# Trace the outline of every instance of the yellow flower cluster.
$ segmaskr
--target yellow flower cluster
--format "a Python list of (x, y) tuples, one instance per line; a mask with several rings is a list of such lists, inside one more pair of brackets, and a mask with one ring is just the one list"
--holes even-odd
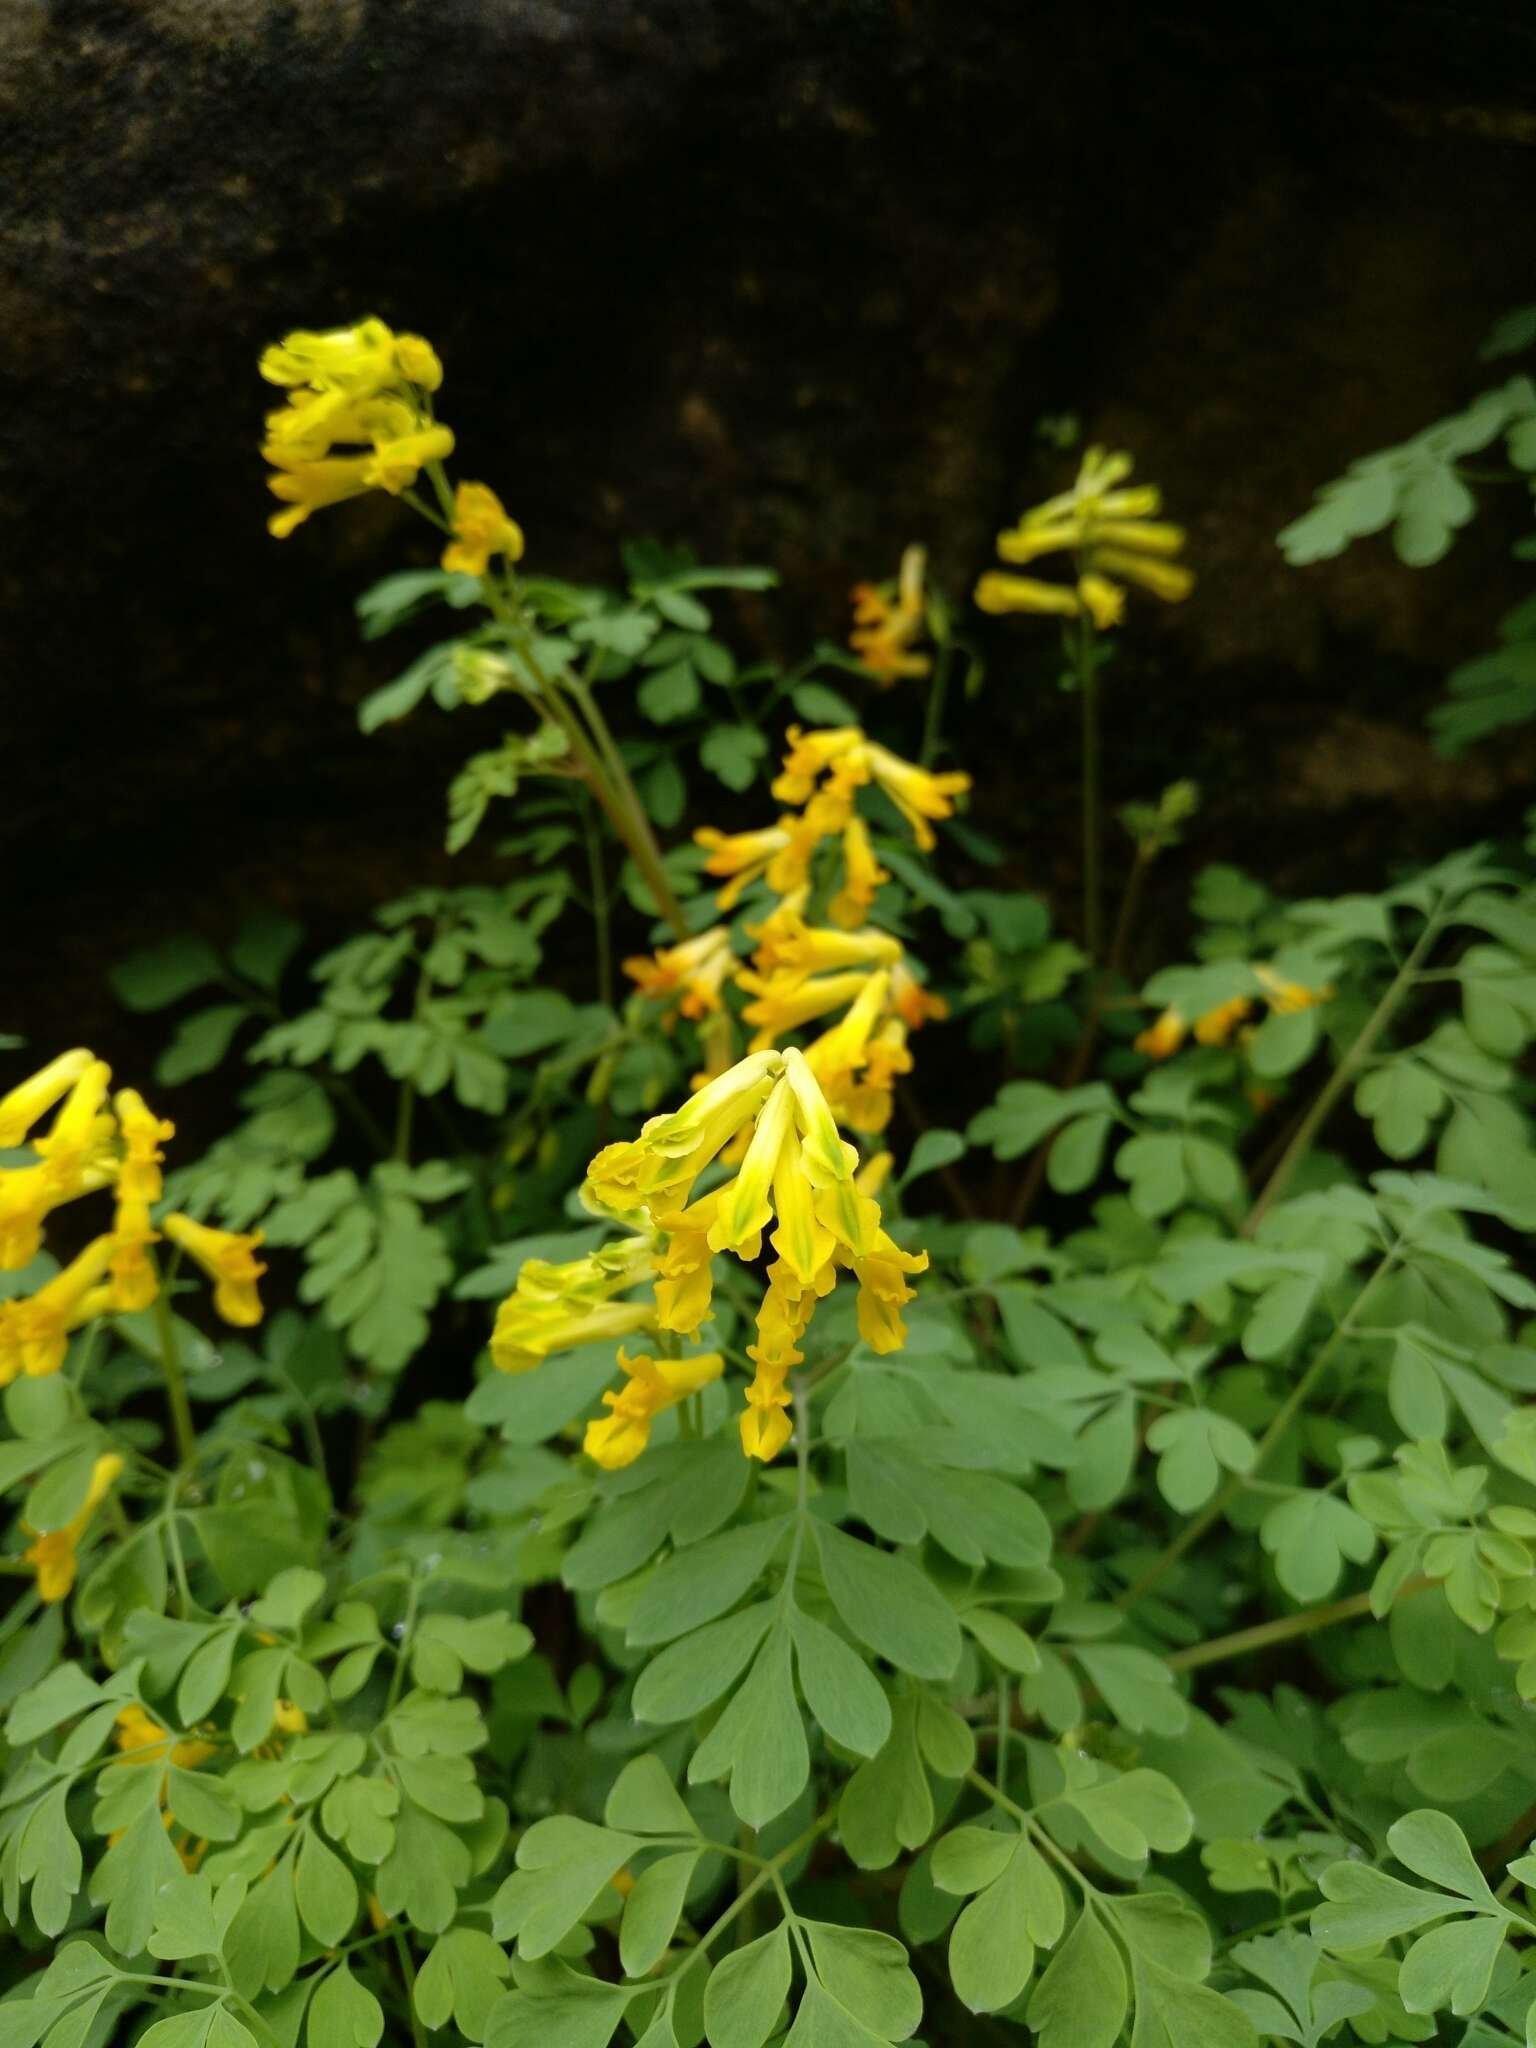
[(396, 496), (414, 484), (422, 468), (445, 458), (455, 445), (452, 432), (433, 420), (429, 398), (442, 383), (442, 365), (428, 342), (414, 335), (396, 335), (383, 321), (370, 317), (351, 327), (322, 332), (297, 331), (264, 352), (258, 365), (263, 379), (288, 391), (288, 403), (268, 415), (262, 455), (273, 469), (267, 484), (284, 507), (268, 519), (272, 535), (285, 538), (317, 510), (379, 489)]
[(924, 589), (926, 551), (914, 544), (903, 552), (894, 599), (879, 586), (862, 581), (851, 592), (854, 623), (848, 642), (864, 668), (883, 689), (902, 679), (920, 678), (932, 672), (932, 658), (913, 649), (924, 629), (926, 616)]
[[(1169, 1006), (1133, 1040), (1135, 1049), (1153, 1060), (1166, 1060), (1180, 1049), (1190, 1034), (1202, 1046), (1217, 1047), (1251, 1036), (1252, 1027), (1247, 1022), (1255, 1007), (1255, 997), (1238, 994), (1190, 1021), (1178, 1006)], [(1264, 964), (1255, 964), (1251, 971), (1259, 984), (1263, 999), (1272, 1015), (1291, 1015), (1327, 1002), (1335, 992), (1331, 984), (1313, 989), (1281, 976)]]
[[(0, 1099), (0, 1146), (10, 1149), (29, 1143), (33, 1162), (0, 1170), (0, 1270), (14, 1271), (28, 1264), (41, 1248), (45, 1223), (54, 1210), (110, 1186), (116, 1195), (113, 1223), (31, 1296), (0, 1302), (0, 1386), (23, 1374), (37, 1378), (57, 1371), (63, 1363), (70, 1334), (98, 1316), (147, 1308), (157, 1297), (159, 1283), (149, 1248), (164, 1236), (183, 1249), (215, 1283), (215, 1307), (227, 1322), (249, 1327), (262, 1317), (255, 1283), (264, 1268), (253, 1255), (261, 1236), (221, 1231), (174, 1212), (155, 1227), (150, 1212), (163, 1196), (163, 1143), (174, 1135), (174, 1125), (155, 1116), (135, 1089), (122, 1089), (109, 1099), (111, 1068), (83, 1047), (60, 1055)], [(48, 1130), (33, 1136), (34, 1127), (56, 1109)]]
[[(750, 1355), (757, 1367), (742, 1421), (742, 1442), (749, 1456), (771, 1459), (789, 1438), (787, 1371), (804, 1356), (796, 1347), (820, 1298), (832, 1292), (839, 1268), (851, 1271), (859, 1284), (858, 1317), (861, 1336), (878, 1352), (894, 1351), (905, 1338), (899, 1307), (912, 1296), (904, 1276), (925, 1269), (927, 1256), (903, 1254), (882, 1229), (878, 1204), (857, 1186), (857, 1153), (839, 1134), (834, 1114), (804, 1055), (794, 1048), (754, 1052), (700, 1090), (683, 1109), (647, 1122), (637, 1139), (608, 1146), (591, 1162), (587, 1184), (596, 1205), (621, 1214), (644, 1215), (662, 1241), (656, 1256), (656, 1318), (662, 1329), (690, 1336), (710, 1311), (713, 1254), (728, 1252), (749, 1264), (761, 1255), (765, 1232), (775, 1253)], [(705, 1195), (692, 1200), (694, 1182), (744, 1131), (748, 1138), (735, 1174)]]
[(1075, 582), (1063, 585), (1004, 571), (989, 571), (980, 578), (974, 594), (978, 608), (995, 614), (1026, 612), (1089, 619), (1102, 631), (1120, 622), (1127, 584), (1133, 584), (1168, 602), (1182, 601), (1194, 587), (1193, 573), (1176, 561), (1186, 538), (1181, 527), (1156, 519), (1162, 496), (1155, 486), (1124, 487), (1134, 465), (1128, 455), (1090, 447), (1072, 488), (1024, 514), (1016, 526), (998, 535), (997, 551), (1002, 560), (1016, 568), (1061, 551), (1074, 557)]

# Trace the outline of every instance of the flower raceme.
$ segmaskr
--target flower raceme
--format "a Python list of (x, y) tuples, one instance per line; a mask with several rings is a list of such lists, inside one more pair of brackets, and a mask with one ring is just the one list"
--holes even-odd
[(924, 677), (932, 671), (931, 657), (913, 650), (915, 641), (922, 635), (926, 619), (924, 588), (926, 550), (914, 544), (903, 552), (893, 600), (881, 586), (857, 583), (851, 592), (854, 626), (848, 642), (863, 667), (883, 689), (890, 687), (899, 680)]
[[(35, 1162), (0, 1170), (0, 1270), (16, 1270), (37, 1255), (52, 1210), (106, 1188), (114, 1191), (113, 1229), (92, 1239), (70, 1262), (29, 1296), (0, 1302), (0, 1386), (22, 1374), (36, 1378), (59, 1370), (72, 1332), (103, 1315), (144, 1309), (154, 1304), (161, 1284), (149, 1249), (162, 1237), (151, 1212), (163, 1197), (163, 1145), (174, 1136), (174, 1124), (155, 1115), (135, 1089), (121, 1089), (109, 1100), (111, 1069), (82, 1047), (61, 1055), (0, 1098), (0, 1133), (11, 1148), (28, 1142)], [(215, 1282), (215, 1308), (229, 1322), (247, 1328), (262, 1318), (255, 1282), (265, 1268), (253, 1257), (259, 1234), (231, 1234), (174, 1214), (162, 1218), (163, 1234), (184, 1249)], [(47, 1130), (33, 1136), (33, 1127), (57, 1107)]]
[[(1185, 543), (1184, 529), (1156, 518), (1162, 497), (1156, 486), (1125, 486), (1134, 464), (1128, 455), (1090, 447), (1072, 488), (1023, 514), (1016, 525), (997, 536), (997, 552), (1011, 570), (986, 572), (973, 593), (979, 609), (994, 613), (1026, 612), (1088, 619), (1102, 631), (1119, 623), (1129, 583), (1167, 602), (1181, 602), (1193, 588), (1194, 574), (1175, 560)], [(1056, 583), (1010, 572), (1056, 552), (1072, 555), (1076, 571), (1073, 583)]]
[(642, 996), (665, 1001), (680, 995), (678, 1007), (682, 1016), (696, 1021), (722, 1007), (721, 987), (737, 965), (728, 928), (719, 924), (687, 940), (658, 949), (657, 953), (624, 959), (622, 971), (637, 983)]
[(442, 384), (442, 367), (431, 346), (418, 336), (397, 335), (381, 320), (367, 318), (352, 327), (323, 332), (297, 331), (263, 353), (259, 365), (262, 377), (287, 391), (288, 405), (268, 414), (262, 454), (273, 470), (267, 484), (283, 506), (267, 522), (274, 537), (287, 537), (315, 511), (377, 489), (396, 496), (413, 485), (423, 467), (440, 461), (453, 451), (453, 434), (431, 418), (430, 394)]

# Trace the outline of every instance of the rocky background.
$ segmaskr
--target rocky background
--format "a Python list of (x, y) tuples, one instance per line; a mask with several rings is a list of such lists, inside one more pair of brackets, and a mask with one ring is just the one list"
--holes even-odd
[[(1187, 874), (1202, 858), (1239, 858), (1292, 888), (1379, 885), (1384, 865), (1516, 823), (1532, 788), (1533, 748), (1502, 744), (1447, 765), (1421, 737), (1445, 667), (1482, 649), (1516, 595), (1520, 492), (1502, 492), (1441, 567), (1410, 572), (1379, 542), (1306, 572), (1286, 568), (1271, 536), (1356, 454), (1409, 434), (1507, 372), (1475, 360), (1492, 320), (1535, 295), (1536, 25), (1524, 0), (1455, 5), (1320, 0), (581, 0), (14, 0), (0, 12), (0, 374), (8, 386), (0, 448), (0, 750), (9, 938), (0, 968), (0, 1028), (123, 1050), (102, 970), (125, 949), (185, 924), (227, 937), (250, 905), (275, 900), (327, 935), (430, 868), (441, 873), (441, 787), (482, 730), (433, 715), (365, 741), (354, 704), (394, 671), (394, 648), (356, 642), (351, 598), (421, 541), (387, 500), (320, 517), (283, 545), (265, 536), (255, 355), (282, 330), (377, 313), (436, 339), (466, 470), (497, 481), (546, 569), (602, 577), (628, 533), (691, 540), (707, 558), (771, 562), (785, 587), (736, 619), (737, 641), (779, 654), (845, 629), (847, 584), (890, 572), (905, 540), (927, 538), (940, 576), (966, 589), (999, 524), (1071, 471), (1038, 435), (1041, 416), (1074, 411), (1094, 436), (1130, 447), (1189, 528), (1199, 593), (1177, 613), (1144, 606), (1113, 685), (1111, 785), (1124, 798), (1193, 772), (1209, 790), (1201, 834), (1152, 913), (1177, 920)], [(1010, 872), (1071, 906), (1074, 731), (1033, 626), (992, 627), (989, 691), (960, 734), (985, 824), (1036, 849)]]

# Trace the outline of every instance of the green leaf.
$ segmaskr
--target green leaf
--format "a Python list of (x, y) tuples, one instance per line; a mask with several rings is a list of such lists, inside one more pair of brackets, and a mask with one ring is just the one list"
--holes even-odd
[(961, 1634), (954, 1613), (925, 1576), (904, 1559), (877, 1550), (818, 1520), (813, 1523), (828, 1594), (853, 1636), (901, 1669), (921, 1678), (945, 1679), (953, 1672), (960, 1658)]
[(858, 724), (858, 713), (848, 699), (827, 685), (815, 682), (805, 682), (796, 685), (791, 692), (791, 700), (800, 717), (815, 726), (845, 726)]
[(1408, 1869), (1488, 1912), (1498, 1910), (1498, 1904), (1471, 1852), (1461, 1828), (1448, 1814), (1432, 1809), (1418, 1809), (1403, 1816), (1388, 1829), (1387, 1842), (1394, 1856)]
[(898, 1185), (904, 1190), (920, 1177), (949, 1165), (963, 1156), (967, 1148), (967, 1141), (959, 1132), (931, 1127), (920, 1133), (913, 1147), (906, 1166)]
[(343, 1861), (325, 1844), (316, 1830), (308, 1828), (297, 1852), (294, 1885), (297, 1907), (303, 1922), (322, 1947), (334, 1947), (343, 1940), (355, 1922), (358, 1911), (357, 1887)]
[(492, 1928), (498, 1939), (516, 1936), (519, 1955), (532, 1961), (547, 1954), (561, 1941), (612, 1878), (642, 1846), (641, 1838), (595, 1826), (572, 1816), (560, 1815), (536, 1822), (523, 1835), (516, 1850), (517, 1870), (504, 1881), (492, 1904)]
[(815, 1971), (827, 1993), (865, 2027), (889, 2042), (902, 2041), (912, 2034), (922, 2018), (923, 1997), (901, 1941), (875, 1930), (805, 1919), (800, 1923), (809, 1940)]
[(690, 1718), (718, 1699), (729, 1688), (754, 1655), (775, 1616), (774, 1604), (764, 1603), (715, 1622), (670, 1646), (644, 1668), (636, 1683), (632, 1704), (637, 1720), (663, 1724)]
[(1311, 1933), (1327, 1949), (1347, 1952), (1370, 1947), (1416, 1930), (1463, 1908), (1460, 1902), (1437, 1893), (1432, 1895), (1364, 1864), (1338, 1863), (1323, 1872), (1318, 1882), (1326, 1902), (1315, 1909), (1311, 1917)]
[(839, 1830), (844, 1848), (858, 1868), (882, 1868), (894, 1862), (903, 1849), (920, 1849), (934, 1829), (933, 1800), (917, 1739), (917, 1702), (910, 1697), (898, 1697), (892, 1704), (892, 1734), (878, 1756), (858, 1768), (844, 1788), (839, 1807)]
[(1180, 1734), (1188, 1722), (1188, 1707), (1177, 1690), (1173, 1674), (1164, 1660), (1134, 1646), (1118, 1644), (1081, 1645), (1075, 1649), (1077, 1661), (1118, 1722), (1131, 1733)]
[(155, 1063), (155, 1076), (162, 1085), (172, 1086), (213, 1070), (223, 1061), (241, 1024), (255, 1013), (244, 1002), (219, 1005), (193, 1013), (179, 1021), (170, 1044)]
[(251, 1892), (236, 1914), (226, 1936), (224, 1954), (234, 1984), (244, 1997), (254, 1997), (260, 1990), (279, 1991), (296, 1975), (300, 1952), (300, 1936), (291, 1863), (286, 1856), (279, 1859), (268, 1874)]
[(620, 1958), (626, 1976), (643, 1977), (660, 1959), (672, 1941), (703, 1850), (684, 1850), (662, 1858), (648, 1867), (636, 1881), (625, 1902), (620, 1931)]
[(710, 1782), (729, 1775), (729, 1795), (738, 1816), (750, 1826), (761, 1827), (785, 1810), (804, 1788), (809, 1772), (809, 1755), (790, 1672), (790, 1633), (781, 1621), (772, 1627), (743, 1683), (692, 1756), (688, 1772), (690, 1783)]
[(719, 724), (711, 727), (700, 746), (699, 757), (702, 764), (730, 789), (740, 792), (750, 788), (756, 777), (759, 764), (768, 752), (767, 738), (755, 727), (744, 724)]
[(1398, 1994), (1407, 2012), (1428, 2014), (1448, 2006), (1459, 2016), (1477, 2013), (1485, 2003), (1493, 1971), (1503, 1944), (1505, 1925), (1502, 1917), (1481, 1916), (1446, 1923), (1420, 1936), (1409, 1948), (1399, 1973)]
[(1190, 1810), (1178, 1788), (1162, 1774), (1140, 1767), (1095, 1786), (1070, 1790), (1060, 1796), (1085, 1820), (1109, 1853), (1138, 1863), (1153, 1850), (1171, 1854), (1188, 1844), (1193, 1826)]
[(711, 2048), (762, 2048), (774, 2028), (788, 1995), (791, 1981), (790, 1941), (787, 1926), (782, 1925), (727, 1955), (712, 1971), (704, 1996), (704, 2027)]
[(632, 1991), (578, 1974), (561, 1964), (514, 1965), (518, 1989), (498, 2002), (490, 2016), (486, 2036), (487, 2048), (522, 2048), (535, 2039), (542, 2048), (606, 2048), (633, 1995)]
[(1129, 1989), (1120, 1952), (1091, 1903), (1084, 1909), (1036, 1984), (1027, 2009), (1027, 2023), (1038, 2035), (1038, 2048), (1112, 2048), (1119, 2037), (1129, 2007)]
[(642, 1834), (696, 1834), (696, 1824), (659, 1758), (650, 1754), (633, 1758), (623, 1768), (610, 1791), (604, 1809), (604, 1822), (611, 1829)]
[(484, 2041), (492, 2008), (500, 1998), (509, 1967), (505, 1953), (486, 1932), (458, 1926), (439, 1937), (417, 1975), (413, 2001), (417, 2015), (429, 2030), (441, 2029), (452, 2019), (461, 2034), (474, 2043)]
[(833, 1741), (865, 1758), (875, 1756), (887, 1741), (892, 1723), (887, 1695), (861, 1659), (829, 1628), (797, 1608), (790, 1615), (800, 1689), (815, 1720)]
[(698, 674), (689, 660), (682, 659), (650, 672), (638, 686), (637, 701), (643, 714), (654, 723), (668, 724), (689, 716), (701, 708), (702, 694)]
[(219, 977), (220, 967), (218, 955), (206, 941), (196, 935), (182, 934), (131, 955), (109, 970), (109, 980), (119, 1001), (132, 1011), (147, 1012), (162, 1009)]
[(1000, 1875), (966, 1906), (952, 1928), (948, 1949), (949, 1970), (956, 1994), (973, 2013), (999, 2011), (1021, 1995), (1033, 1972), (1035, 1949), (1025, 1930), (1027, 1900), (1021, 1855), (1010, 1856)]
[(308, 2007), (307, 2034), (308, 2048), (376, 2048), (384, 2032), (384, 2013), (374, 1993), (353, 1976), (345, 1958), (321, 1980)]
[(646, 1584), (630, 1611), (626, 1638), (631, 1645), (653, 1645), (671, 1640), (727, 1611), (759, 1582), (771, 1559), (789, 1534), (793, 1518), (783, 1515), (766, 1521), (743, 1525), (674, 1553)]

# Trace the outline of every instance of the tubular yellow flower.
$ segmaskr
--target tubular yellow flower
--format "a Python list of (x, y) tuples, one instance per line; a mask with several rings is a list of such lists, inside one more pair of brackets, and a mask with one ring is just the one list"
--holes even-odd
[(100, 1236), (32, 1296), (0, 1303), (0, 1385), (7, 1385), (20, 1374), (38, 1378), (57, 1372), (64, 1362), (70, 1332), (114, 1307), (112, 1287), (102, 1285), (117, 1243), (113, 1236)]
[(1094, 550), (1093, 559), (1103, 573), (1138, 585), (1166, 602), (1175, 603), (1187, 598), (1194, 586), (1194, 573), (1183, 566), (1152, 556), (1139, 554), (1122, 547), (1101, 547)]
[(214, 1309), (228, 1324), (248, 1328), (260, 1322), (263, 1313), (255, 1283), (268, 1268), (254, 1256), (263, 1233), (232, 1233), (204, 1224), (178, 1212), (172, 1212), (164, 1220), (164, 1235), (189, 1255), (215, 1284)]
[(1097, 572), (1091, 572), (1078, 578), (1077, 591), (1083, 608), (1092, 619), (1095, 627), (1101, 631), (1107, 630), (1119, 623), (1124, 611), (1125, 594), (1119, 587)]
[(841, 781), (859, 783), (869, 780), (864, 756), (867, 745), (863, 731), (855, 726), (807, 731), (793, 724), (787, 730), (788, 749), (783, 758), (782, 770), (771, 785), (771, 793), (782, 802), (804, 806), (814, 794), (818, 779), (836, 766), (842, 769)]
[(1188, 1032), (1188, 1022), (1178, 1007), (1170, 1006), (1163, 1011), (1153, 1023), (1138, 1034), (1133, 1042), (1135, 1050), (1154, 1060), (1161, 1060), (1171, 1057), (1182, 1045)]
[(158, 1295), (158, 1280), (155, 1268), (148, 1256), (148, 1247), (160, 1241), (159, 1234), (152, 1228), (148, 1204), (140, 1198), (123, 1198), (120, 1187), (113, 1229), (111, 1306), (114, 1311), (125, 1312), (140, 1310), (152, 1306)]
[(267, 527), (273, 538), (287, 538), (317, 510), (363, 495), (370, 488), (365, 476), (372, 458), (362, 457), (312, 460), (293, 456), (269, 443), (262, 452), (277, 473), (268, 478), (269, 489), (288, 508), (270, 515)]
[(109, 1184), (109, 1174), (98, 1168), (86, 1167), (72, 1184), (63, 1182), (53, 1166), (39, 1165), (30, 1167), (0, 1170), (0, 1270), (12, 1271), (27, 1265), (40, 1249), (44, 1221), (54, 1208)]
[(1198, 1043), (1213, 1047), (1227, 1044), (1238, 1027), (1248, 1016), (1252, 1008), (1251, 998), (1236, 996), (1204, 1013), (1195, 1022), (1193, 1035)]
[(93, 1060), (79, 1073), (47, 1134), (32, 1141), (33, 1148), (59, 1187), (75, 1187), (89, 1167), (103, 1167), (114, 1126), (110, 1113), (103, 1113), (112, 1070), (101, 1060)]
[(1118, 623), (1125, 603), (1121, 583), (1132, 583), (1171, 603), (1183, 600), (1194, 586), (1193, 574), (1173, 561), (1186, 543), (1182, 528), (1154, 517), (1161, 507), (1160, 493), (1152, 486), (1121, 488), (1133, 467), (1130, 456), (1090, 447), (1072, 488), (1023, 515), (1016, 526), (998, 535), (997, 553), (1016, 569), (1059, 551), (1076, 557), (1076, 588), (1003, 572), (989, 571), (979, 579), (974, 595), (978, 608), (992, 613), (1031, 612), (1074, 618), (1087, 615), (1101, 631)]
[(644, 1352), (631, 1356), (621, 1347), (617, 1352), (617, 1363), (626, 1376), (626, 1383), (618, 1392), (606, 1391), (602, 1398), (610, 1413), (588, 1423), (582, 1448), (603, 1469), (618, 1470), (632, 1463), (647, 1447), (654, 1418), (720, 1377), (725, 1362), (717, 1351), (683, 1359), (655, 1358)]
[(260, 357), (259, 372), (265, 380), (285, 388), (310, 384), (319, 390), (336, 389), (366, 393), (380, 390), (396, 379), (395, 337), (384, 321), (369, 317), (351, 327), (321, 331), (299, 330), (286, 335), (282, 343), (269, 346)]
[(456, 487), (453, 515), (453, 537), (441, 555), (442, 569), (480, 577), (486, 573), (491, 555), (502, 554), (511, 562), (520, 560), (525, 549), (522, 529), (507, 514), (497, 494), (484, 484), (461, 482)]
[(1288, 1015), (1328, 1002), (1336, 992), (1331, 984), (1313, 989), (1276, 974), (1273, 969), (1265, 965), (1254, 965), (1253, 972), (1263, 989), (1270, 1008), (1275, 1014)]
[(1071, 587), (998, 571), (988, 571), (981, 576), (974, 591), (974, 601), (979, 609), (993, 615), (1020, 613), (1050, 614), (1074, 618), (1081, 615), (1083, 607), (1076, 591)]
[(75, 1048), (59, 1055), (37, 1072), (0, 1097), (0, 1150), (20, 1146), (33, 1126), (66, 1095), (94, 1063), (94, 1055), (86, 1048)]
[(76, 1516), (60, 1530), (39, 1533), (22, 1525), (35, 1539), (22, 1558), (35, 1569), (38, 1595), (46, 1604), (57, 1604), (67, 1598), (76, 1580), (78, 1546), (96, 1511), (123, 1470), (123, 1459), (114, 1452), (97, 1457), (85, 1501)]
[(453, 451), (454, 439), (449, 428), (434, 425), (376, 444), (374, 454), (364, 466), (365, 485), (397, 495), (414, 484), (421, 468), (431, 461), (444, 459)]
[(721, 986), (735, 964), (728, 927), (716, 925), (690, 939), (660, 949), (653, 955), (632, 957), (622, 962), (623, 971), (638, 983), (642, 995), (664, 1000), (681, 990), (680, 1014), (695, 1020), (721, 1008)]
[(857, 931), (808, 925), (799, 911), (781, 905), (779, 911), (755, 931), (758, 942), (752, 963), (758, 975), (783, 979), (792, 976), (803, 978), (824, 970), (892, 964), (901, 958), (901, 942), (889, 934), (874, 929)]
[(647, 1278), (651, 1270), (651, 1246), (645, 1238), (633, 1238), (561, 1264), (529, 1259), (520, 1270), (515, 1288), (499, 1307), (490, 1347), (494, 1364), (502, 1371), (514, 1374), (532, 1370), (553, 1354), (590, 1341), (629, 1336), (656, 1328), (654, 1304), (617, 1300)]
[(138, 1703), (132, 1703), (121, 1710), (116, 1717), (113, 1745), (123, 1753), (117, 1761), (120, 1766), (129, 1767), (168, 1762), (182, 1769), (195, 1769), (217, 1753), (217, 1745), (195, 1736), (177, 1737), (163, 1727)]
[(954, 813), (952, 798), (971, 789), (971, 776), (957, 770), (937, 774), (906, 761), (875, 742), (868, 742), (866, 750), (870, 771), (876, 783), (906, 820), (920, 849), (930, 851), (936, 842), (929, 821), (945, 819)]
[(949, 1013), (949, 1005), (942, 997), (932, 994), (915, 976), (903, 958), (894, 964), (891, 975), (891, 1000), (893, 1009), (910, 1030), (916, 1030), (928, 1021), (945, 1019)]
[(113, 1102), (125, 1151), (118, 1170), (118, 1192), (120, 1201), (141, 1201), (152, 1206), (163, 1194), (163, 1152), (160, 1147), (175, 1136), (174, 1123), (156, 1117), (148, 1108), (139, 1092), (133, 1089), (118, 1090)]
[(858, 583), (851, 593), (854, 610), (854, 627), (848, 641), (862, 665), (882, 687), (889, 687), (899, 679), (923, 677), (932, 671), (932, 658), (912, 650), (925, 625), (924, 586), (926, 550), (914, 544), (903, 552), (894, 603), (877, 585)]
[(864, 923), (880, 886), (890, 877), (876, 859), (866, 824), (857, 814), (852, 814), (844, 826), (842, 835), (843, 885), (829, 903), (828, 914), (835, 925), (854, 930)]
[(793, 973), (763, 977), (745, 969), (738, 977), (738, 985), (756, 998), (744, 1007), (743, 1018), (757, 1033), (750, 1048), (756, 1052), (806, 1023), (852, 1003), (859, 997), (870, 977), (860, 970), (808, 978)]
[(443, 380), (442, 364), (431, 344), (422, 337), (412, 334), (402, 334), (395, 339), (395, 359), (401, 376), (425, 392), (432, 393), (439, 389)]

